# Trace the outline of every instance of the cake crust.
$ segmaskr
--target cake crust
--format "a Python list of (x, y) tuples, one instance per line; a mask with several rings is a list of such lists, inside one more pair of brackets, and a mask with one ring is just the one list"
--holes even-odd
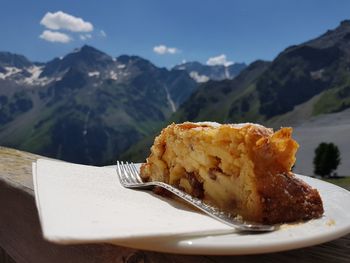
[(181, 189), (192, 195), (202, 199), (206, 202), (230, 213), (242, 216), (245, 220), (266, 223), (281, 223), (320, 217), (323, 213), (322, 201), (318, 191), (295, 177), (291, 170), (295, 160), (295, 154), (299, 145), (291, 138), (292, 128), (283, 128), (276, 132), (260, 125), (248, 123), (242, 124), (222, 124), (207, 122), (196, 123), (186, 122), (181, 124), (172, 124), (165, 128), (156, 138), (146, 163), (141, 166), (141, 177), (146, 181), (163, 181)]

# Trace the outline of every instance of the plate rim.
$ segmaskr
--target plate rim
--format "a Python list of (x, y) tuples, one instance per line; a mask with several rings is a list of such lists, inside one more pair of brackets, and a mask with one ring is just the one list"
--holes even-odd
[[(109, 243), (120, 246), (157, 252), (176, 254), (197, 255), (248, 255), (278, 252), (314, 246), (337, 239), (350, 233), (350, 221), (348, 224), (334, 229), (334, 231), (327, 231), (324, 235), (310, 236), (305, 238), (299, 237), (298, 238), (294, 237), (289, 240), (276, 240), (274, 244), (269, 243), (255, 244), (251, 246), (242, 245), (241, 246), (236, 243), (232, 246), (199, 245), (194, 245), (193, 242), (198, 239), (213, 238), (214, 240), (221, 235), (186, 236), (179, 236), (154, 238), (146, 237), (141, 239), (115, 240), (110, 240)], [(323, 184), (328, 187), (332, 187), (336, 190), (344, 193), (350, 197), (350, 191), (331, 183), (312, 177), (299, 174), (295, 174), (296, 176), (309, 184), (309, 181)], [(313, 219), (306, 222), (322, 220), (325, 217), (326, 211), (320, 219)], [(321, 196), (324, 204), (325, 197)], [(227, 236), (231, 234), (221, 234), (223, 236)], [(312, 182), (311, 187), (315, 188)]]

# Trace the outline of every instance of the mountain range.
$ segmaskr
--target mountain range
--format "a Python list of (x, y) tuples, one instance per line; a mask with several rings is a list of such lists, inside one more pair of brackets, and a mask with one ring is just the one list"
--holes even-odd
[(33, 63), (23, 56), (6, 52), (0, 52), (0, 144), (49, 156), (73, 162), (101, 165), (112, 161), (135, 142), (149, 134), (154, 127), (167, 120), (178, 108), (197, 88), (197, 82), (184, 70), (160, 68), (140, 57), (124, 55), (114, 58), (90, 46), (84, 46), (61, 58), (56, 58), (46, 63)]
[(209, 66), (194, 62), (185, 63), (170, 69), (156, 67), (149, 61), (137, 56), (124, 55), (117, 57), (110, 56), (90, 46), (84, 46), (60, 58), (56, 58), (46, 63), (33, 63), (23, 56), (6, 52), (0, 52), (0, 145), (13, 147), (72, 162), (99, 165), (112, 163), (118, 158), (139, 161), (143, 161), (156, 133), (169, 122), (196, 121), (208, 120), (222, 122), (258, 122), (269, 126), (294, 125), (305, 122), (310, 118), (325, 113), (340, 112), (350, 107), (350, 21), (345, 20), (338, 27), (312, 40), (286, 48), (272, 62), (259, 60), (247, 65), (238, 63), (228, 66)]
[[(206, 83), (193, 93), (190, 98), (178, 111), (175, 120), (202, 120), (209, 117), (222, 122), (231, 122), (252, 121), (264, 123), (276, 123), (288, 114), (287, 122), (293, 114), (302, 110), (296, 106), (304, 104), (304, 118), (324, 113), (338, 112), (350, 107), (350, 21), (345, 20), (338, 27), (329, 31), (317, 38), (298, 45), (292, 46), (284, 50), (271, 62), (256, 61), (241, 72), (235, 79), (218, 82), (211, 81)], [(311, 101), (308, 105), (304, 103)]]

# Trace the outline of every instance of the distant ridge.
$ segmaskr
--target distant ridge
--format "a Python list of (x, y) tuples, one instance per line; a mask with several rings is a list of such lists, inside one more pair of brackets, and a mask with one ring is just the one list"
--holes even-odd
[(172, 69), (183, 70), (188, 72), (193, 79), (200, 83), (206, 82), (210, 80), (217, 80), (232, 79), (238, 75), (247, 65), (244, 63), (234, 63), (228, 66), (220, 65), (204, 65), (198, 62), (187, 62), (176, 66)]

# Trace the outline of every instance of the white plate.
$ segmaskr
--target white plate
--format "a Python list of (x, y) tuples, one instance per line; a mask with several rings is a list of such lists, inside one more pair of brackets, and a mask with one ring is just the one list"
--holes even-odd
[(120, 241), (113, 244), (115, 244), (140, 249), (164, 252), (187, 254), (214, 255), (235, 255), (265, 253), (275, 252), (311, 246), (333, 240), (350, 233), (350, 192), (344, 189), (332, 184), (305, 176), (297, 175), (300, 178), (318, 190), (322, 198), (325, 212), (322, 218), (298, 224), (283, 224), (280, 229), (274, 232), (255, 234), (239, 234), (239, 233), (211, 235), (163, 238), (156, 238), (141, 240), (134, 240)]

